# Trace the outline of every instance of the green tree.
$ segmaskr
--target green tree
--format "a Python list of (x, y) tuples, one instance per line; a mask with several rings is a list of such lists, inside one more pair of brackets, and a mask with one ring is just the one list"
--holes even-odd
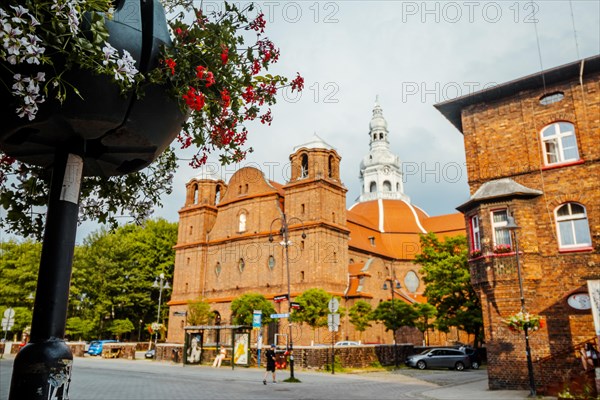
[(91, 320), (85, 320), (79, 317), (72, 317), (67, 319), (65, 333), (73, 339), (76, 340), (87, 340), (91, 339), (91, 333), (94, 328), (94, 322)]
[(358, 332), (360, 332), (362, 338), (362, 332), (364, 332), (367, 328), (371, 326), (370, 322), (371, 320), (372, 308), (371, 304), (363, 300), (358, 300), (349, 310), (349, 319), (352, 324)]
[(209, 324), (212, 320), (214, 315), (210, 308), (210, 304), (203, 299), (197, 299), (199, 300), (188, 301), (187, 316), (187, 323), (192, 326), (205, 325)]
[(426, 288), (424, 294), (431, 305), (435, 306), (438, 312), (435, 324), (438, 329), (446, 332), (453, 326), (475, 336), (474, 346), (478, 346), (482, 339), (483, 323), (480, 300), (471, 284), (467, 256), (468, 252), (466, 238), (462, 236), (454, 237), (446, 237), (444, 241), (440, 241), (433, 233), (421, 236), (421, 244), (422, 252), (415, 257), (415, 263), (420, 264)]
[(327, 316), (329, 312), (328, 307), (328, 303), (333, 296), (322, 289), (318, 288), (313, 288), (304, 292), (294, 300), (300, 304), (300, 309), (294, 311), (290, 317), (292, 322), (299, 322), (306, 323), (314, 329), (317, 328), (327, 326)]
[(120, 340), (122, 335), (128, 333), (132, 332), (135, 328), (132, 322), (128, 319), (117, 319), (113, 320), (108, 330)]
[[(119, 228), (113, 232), (103, 229), (88, 236), (84, 241), (84, 245), (75, 252), (72, 283), (70, 315), (95, 320), (94, 336), (99, 338), (107, 335), (111, 320), (126, 319), (133, 321), (155, 322), (159, 298), (159, 289), (152, 286), (155, 279), (160, 273), (164, 273), (166, 280), (172, 282), (172, 275), (174, 260), (174, 246), (177, 239), (177, 225), (164, 220), (149, 221), (142, 226), (128, 225)], [(168, 315), (168, 307), (161, 307), (160, 322), (166, 322)], [(163, 305), (169, 297), (169, 289), (163, 289), (162, 296)]]
[(412, 305), (415, 310), (417, 314), (417, 318), (415, 322), (415, 327), (423, 333), (424, 341), (428, 347), (429, 343), (429, 339), (425, 332), (434, 327), (433, 321), (437, 313), (437, 309), (428, 303), (415, 303)]
[(410, 305), (401, 300), (390, 301), (392, 300), (379, 303), (377, 307), (372, 314), (372, 319), (378, 321), (382, 322), (387, 330), (392, 330), (394, 333), (394, 337), (397, 330), (401, 327), (414, 327), (418, 316), (416, 310)]
[(272, 303), (265, 298), (262, 294), (254, 293), (247, 293), (232, 301), (231, 305), (232, 321), (234, 324), (251, 326), (253, 321), (253, 314), (254, 310), (262, 310), (262, 324), (265, 325), (271, 321), (270, 315), (276, 312)]
[(7, 336), (14, 334), (20, 335), (26, 327), (31, 325), (32, 312), (37, 282), (37, 276), (39, 268), (39, 263), (41, 251), (41, 244), (30, 240), (20, 242), (14, 241), (4, 242), (0, 243), (0, 316), (8, 308), (12, 308), (15, 312), (14, 318), (15, 322)]

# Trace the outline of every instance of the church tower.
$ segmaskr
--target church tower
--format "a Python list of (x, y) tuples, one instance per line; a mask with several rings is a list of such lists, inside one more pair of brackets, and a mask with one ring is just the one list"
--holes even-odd
[[(346, 189), (340, 178), (340, 157), (335, 149), (315, 134), (307, 143), (295, 147), (294, 152), (290, 157), (291, 165), (291, 176), (289, 182), (284, 186), (285, 194), (284, 210), (290, 222), (290, 236), (295, 248), (293, 253), (295, 257), (291, 268), (296, 272), (292, 274), (292, 285), (300, 293), (311, 288), (320, 287), (333, 293), (343, 293), (347, 276), (347, 253), (349, 234), (346, 223)], [(306, 238), (300, 236), (304, 231)]]
[[(185, 205), (179, 211), (178, 239), (175, 248), (175, 266), (173, 280), (173, 292), (169, 303), (171, 312), (186, 312), (188, 300), (203, 297), (206, 268), (206, 261), (208, 253), (208, 234), (212, 229), (216, 220), (220, 200), (227, 190), (227, 186), (217, 173), (205, 166), (197, 177), (191, 179), (186, 185), (186, 196)], [(184, 316), (170, 317), (168, 338), (176, 338), (183, 337)]]
[(363, 159), (360, 166), (360, 177), (362, 188), (359, 202), (363, 202), (380, 199), (390, 199), (403, 200), (410, 203), (409, 197), (403, 192), (403, 176), (400, 159), (390, 151), (388, 135), (389, 135), (387, 124), (377, 97), (373, 111), (373, 115), (369, 125), (370, 151)]

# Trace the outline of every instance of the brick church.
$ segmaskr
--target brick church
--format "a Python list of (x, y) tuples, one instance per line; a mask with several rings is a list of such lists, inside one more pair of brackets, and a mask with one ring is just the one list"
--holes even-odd
[[(288, 182), (280, 183), (267, 179), (261, 170), (253, 167), (240, 168), (227, 182), (212, 174), (204, 173), (188, 182), (186, 200), (180, 214), (172, 293), (169, 305), (168, 342), (183, 343), (184, 337), (185, 313), (188, 301), (204, 298), (221, 318), (221, 323), (230, 323), (230, 307), (232, 300), (247, 292), (263, 294), (268, 300), (287, 293), (288, 278), (280, 231), (282, 216), (286, 219), (289, 229), (289, 273), (291, 300), (305, 291), (317, 287), (341, 298), (341, 306), (349, 309), (358, 299), (367, 300), (375, 308), (379, 302), (394, 298), (408, 303), (423, 302), (424, 285), (413, 259), (420, 250), (419, 234), (434, 232), (441, 237), (466, 233), (464, 219), (460, 213), (432, 217), (411, 202), (403, 189), (403, 176), (400, 159), (390, 151), (388, 127), (380, 106), (376, 102), (368, 133), (370, 148), (360, 164), (362, 191), (357, 203), (346, 210), (346, 188), (340, 178), (340, 153), (315, 134), (307, 143), (295, 147), (291, 156), (291, 176)], [(348, 339), (376, 343), (391, 343), (394, 336), (379, 323), (360, 335), (345, 318), (341, 321), (336, 340)], [(294, 326), (293, 337), (295, 345), (310, 345), (312, 340), (328, 343), (331, 337), (326, 327), (315, 334), (309, 326)], [(287, 302), (274, 304), (277, 311), (287, 312)], [(436, 337), (431, 342), (447, 343), (446, 337)], [(414, 341), (399, 335), (398, 342)], [(280, 327), (288, 327), (287, 321), (281, 320)], [(390, 280), (395, 283), (389, 291)], [(270, 234), (275, 240), (269, 241)]]

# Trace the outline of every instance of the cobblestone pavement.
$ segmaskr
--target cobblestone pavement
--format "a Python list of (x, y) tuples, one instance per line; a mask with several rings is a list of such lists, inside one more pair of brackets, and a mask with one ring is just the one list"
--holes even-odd
[[(526, 392), (509, 392), (503, 396), (497, 392), (491, 397), (485, 393), (487, 374), (485, 370), (451, 371), (422, 371), (402, 369), (397, 371), (353, 374), (332, 374), (298, 370), (295, 374), (303, 383), (293, 384), (282, 382), (289, 374), (289, 370), (279, 371), (276, 377), (281, 381), (276, 384), (269, 383), (265, 386), (262, 382), (264, 370), (237, 367), (233, 370), (225, 366), (219, 369), (203, 366), (186, 366), (143, 360), (107, 360), (95, 357), (75, 358), (70, 392), (70, 397), (75, 400), (102, 399), (110, 400), (197, 399), (364, 399), (372, 400), (387, 399), (450, 399), (454, 398), (471, 399), (526, 399)], [(0, 360), (0, 400), (7, 400), (9, 383), (12, 370), (12, 359)], [(461, 387), (471, 387), (472, 394), (464, 393)]]

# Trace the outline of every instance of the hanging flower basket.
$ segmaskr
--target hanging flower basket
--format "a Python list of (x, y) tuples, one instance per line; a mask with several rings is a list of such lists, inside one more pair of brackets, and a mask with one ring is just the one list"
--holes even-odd
[[(262, 13), (250, 21), (247, 16), (253, 5), (242, 11), (229, 4), (210, 18), (188, 3), (175, 0), (164, 0), (167, 6), (178, 6), (173, 18), (167, 21), (163, 7), (158, 0), (56, 0), (39, 2), (34, 0), (8, 0), (0, 5), (1, 42), (0, 51), (0, 99), (3, 105), (0, 115), (4, 123), (0, 129), (0, 150), (10, 157), (23, 162), (44, 167), (51, 166), (56, 148), (67, 148), (85, 157), (85, 174), (106, 176), (130, 173), (146, 167), (178, 136), (182, 147), (196, 146), (198, 151), (191, 164), (200, 166), (213, 149), (223, 150), (222, 162), (237, 161), (243, 158), (248, 150), (244, 149), (247, 133), (244, 123), (255, 119), (269, 125), (272, 118), (269, 106), (274, 104), (277, 91), (287, 83), (287, 78), (276, 75), (258, 75), (279, 59), (279, 50), (263, 36), (265, 21)], [(298, 75), (290, 84), (292, 90), (302, 90), (304, 80)], [(257, 38), (255, 44), (243, 46), (248, 36), (242, 31), (248, 31)]]
[(530, 331), (536, 331), (540, 329), (545, 327), (545, 321), (542, 316), (520, 311), (504, 320), (503, 321), (508, 327), (511, 331), (515, 332), (524, 331), (526, 327)]

